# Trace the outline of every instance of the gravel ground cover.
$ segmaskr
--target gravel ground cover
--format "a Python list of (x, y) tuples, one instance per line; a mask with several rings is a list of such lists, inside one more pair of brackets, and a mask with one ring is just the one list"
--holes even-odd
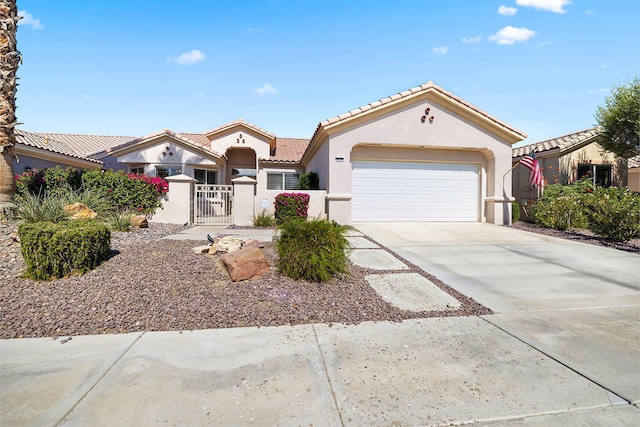
[(385, 302), (366, 282), (365, 276), (374, 272), (349, 264), (350, 274), (322, 284), (295, 281), (279, 274), (276, 268), (277, 256), (275, 244), (263, 249), (272, 271), (259, 278), (235, 283), (231, 282), (218, 257), (192, 254), (191, 249), (203, 242), (172, 240), (161, 240), (164, 236), (177, 233), (187, 227), (153, 223), (146, 229), (112, 233), (111, 258), (89, 273), (51, 281), (34, 281), (20, 277), (24, 267), (19, 244), (15, 241), (17, 222), (0, 221), (0, 338), (37, 337), (66, 337), (76, 335), (166, 330), (186, 330), (254, 326), (272, 326), (311, 323), (342, 323), (351, 324), (367, 321), (399, 321), (410, 318), (488, 314), (490, 310), (452, 289), (407, 261), (402, 260), (410, 269), (423, 275), (463, 303), (460, 309), (447, 311), (411, 312), (400, 310)]

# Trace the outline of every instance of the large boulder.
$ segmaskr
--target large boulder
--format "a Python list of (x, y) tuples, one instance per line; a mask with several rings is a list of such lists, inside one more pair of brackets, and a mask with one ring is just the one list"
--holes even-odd
[(145, 216), (140, 215), (136, 215), (131, 218), (130, 222), (133, 228), (147, 228), (149, 227), (148, 222)]
[(225, 254), (221, 256), (221, 260), (226, 268), (232, 281), (236, 282), (267, 273), (270, 269), (262, 251), (258, 248), (250, 247), (238, 250), (234, 252)]
[(70, 205), (65, 206), (64, 209), (66, 212), (70, 214), (70, 219), (91, 219), (96, 217), (97, 213), (82, 203), (77, 202)]

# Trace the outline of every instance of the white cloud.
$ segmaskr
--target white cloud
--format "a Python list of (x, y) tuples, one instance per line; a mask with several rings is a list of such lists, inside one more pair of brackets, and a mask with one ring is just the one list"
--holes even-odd
[(447, 54), (448, 50), (448, 47), (446, 46), (439, 46), (441, 47), (436, 47), (432, 49), (432, 52), (437, 55), (443, 55)]
[(21, 10), (23, 11), (18, 11), (17, 15), (23, 18), (18, 21), (18, 25), (20, 26), (24, 25), (31, 26), (31, 29), (44, 29), (44, 27), (41, 23), (40, 20), (35, 18), (29, 13), (25, 10)]
[(516, 14), (518, 9), (517, 8), (501, 5), (498, 10), (498, 14), (505, 16), (512, 16)]
[(586, 15), (590, 16), (594, 16), (596, 13), (592, 10), (587, 10), (585, 11)]
[(182, 65), (192, 64), (198, 62), (204, 61), (206, 57), (204, 53), (196, 49), (192, 50), (193, 51), (183, 53), (179, 56), (175, 58), (169, 58), (167, 62), (173, 62)]
[(550, 11), (556, 13), (566, 13), (564, 7), (572, 3), (570, 0), (516, 0), (516, 4), (520, 6), (527, 7), (531, 7), (542, 10)]
[(482, 36), (478, 35), (478, 36), (467, 38), (463, 38), (460, 40), (464, 43), (478, 43), (482, 38)]
[(280, 91), (269, 83), (265, 83), (263, 86), (257, 89), (253, 90), (253, 94), (254, 93), (261, 96), (276, 94)]
[(552, 43), (551, 39), (549, 39), (535, 46), (535, 48), (540, 48), (551, 44)]
[(262, 32), (266, 31), (266, 28), (264, 27), (260, 27), (256, 28), (252, 27), (251, 28), (247, 28), (246, 32)]
[(607, 65), (603, 63), (599, 65), (601, 69), (606, 69), (607, 67)]
[(526, 41), (537, 34), (535, 32), (526, 28), (516, 28), (511, 26), (507, 26), (498, 31), (495, 35), (489, 37), (490, 40), (495, 42), (499, 44), (509, 45), (513, 45), (517, 42), (522, 42)]

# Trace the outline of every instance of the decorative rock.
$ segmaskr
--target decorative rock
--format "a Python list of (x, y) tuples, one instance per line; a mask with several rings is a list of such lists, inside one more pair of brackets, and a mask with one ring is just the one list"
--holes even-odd
[(134, 228), (147, 228), (149, 227), (147, 219), (144, 216), (140, 215), (136, 215), (131, 218), (131, 226)]
[(221, 259), (227, 270), (232, 281), (236, 282), (267, 273), (270, 269), (262, 251), (254, 247), (250, 247), (241, 249), (232, 253), (222, 255)]
[(218, 253), (229, 253), (237, 251), (242, 248), (243, 241), (244, 240), (228, 236), (220, 239), (216, 244), (218, 248)]
[(192, 247), (192, 252), (199, 255), (204, 253), (208, 253), (210, 248), (209, 245), (203, 245), (205, 246), (200, 246), (193, 248)]
[(261, 241), (256, 239), (252, 239), (243, 243), (242, 248), (247, 248), (251, 247), (260, 248), (264, 248), (264, 242)]
[(19, 243), (20, 241), (20, 240), (19, 236), (17, 232), (13, 232), (9, 234), (9, 238), (14, 242)]
[(71, 215), (69, 219), (86, 219), (95, 218), (98, 214), (84, 204), (77, 202), (70, 205), (65, 206), (64, 210)]
[(209, 245), (208, 254), (213, 255), (215, 255), (220, 249), (217, 244), (215, 244), (215, 243), (210, 246)]

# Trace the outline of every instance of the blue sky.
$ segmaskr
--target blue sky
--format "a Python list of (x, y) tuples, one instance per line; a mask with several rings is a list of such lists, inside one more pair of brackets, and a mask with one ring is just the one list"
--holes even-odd
[(18, 31), (18, 47), (23, 55), (17, 99), (17, 115), (23, 129), (31, 131), (142, 136), (168, 128), (177, 132), (202, 132), (241, 118), (282, 137), (310, 137), (320, 121), (415, 86), (431, 81), (529, 135), (529, 143), (592, 127), (595, 123), (593, 116), (613, 85), (623, 83), (640, 74), (640, 2), (628, 0), (447, 0), (343, 1), (325, 0), (223, 0), (215, 1), (123, 0), (119, 1), (17, 0), (18, 8), (24, 17)]

